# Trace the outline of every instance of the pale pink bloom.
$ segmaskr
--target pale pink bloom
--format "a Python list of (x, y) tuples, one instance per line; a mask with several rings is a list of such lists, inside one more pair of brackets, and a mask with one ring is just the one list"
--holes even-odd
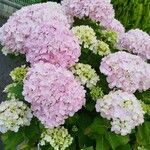
[(27, 102), (31, 103), (31, 107), (34, 114), (46, 127), (51, 128), (56, 127), (63, 124), (68, 117), (72, 116), (85, 105), (85, 92), (84, 87), (80, 85), (80, 83), (76, 81), (72, 73), (64, 68), (58, 67), (55, 66), (48, 63), (40, 62), (36, 64), (35, 64), (30, 68), (28, 73), (24, 82), (23, 94)]
[(120, 40), (118, 44), (118, 48), (120, 49), (124, 49), (132, 53), (136, 54), (140, 56), (144, 59), (147, 60), (145, 59), (150, 59), (150, 37), (147, 33), (142, 31), (143, 30), (137, 29), (133, 29), (124, 34)]
[(67, 17), (64, 12), (61, 5), (53, 2), (46, 2), (48, 3), (44, 3), (36, 4), (24, 7), (14, 13), (8, 20), (0, 29), (0, 43), (8, 49), (10, 49), (10, 53), (18, 52), (24, 54), (26, 53), (24, 47), (26, 40), (36, 32), (35, 29), (36, 28), (44, 23), (50, 23), (57, 22), (63, 26), (70, 27)]
[(142, 60), (139, 56), (133, 55), (129, 53), (125, 52), (121, 51), (123, 52), (117, 52), (109, 55), (103, 58), (100, 67), (100, 71), (107, 76), (107, 81), (109, 84), (109, 86), (111, 89), (116, 87), (116, 88), (133, 93), (137, 90), (142, 91), (144, 91), (150, 88), (150, 75), (149, 77), (150, 71), (150, 64), (148, 64)]
[(100, 112), (101, 116), (108, 119), (109, 120), (111, 120), (111, 126), (112, 124), (111, 130), (118, 134), (125, 135), (126, 135), (132, 132), (130, 131), (133, 129), (144, 122), (144, 111), (143, 111), (140, 103), (134, 95), (129, 93), (119, 90), (117, 91), (112, 91), (107, 95), (105, 95), (102, 99), (98, 99), (95, 107), (97, 112)]

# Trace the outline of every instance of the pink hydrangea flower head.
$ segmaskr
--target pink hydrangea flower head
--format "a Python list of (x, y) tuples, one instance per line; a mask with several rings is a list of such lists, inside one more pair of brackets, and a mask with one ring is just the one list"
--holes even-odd
[(6, 47), (8, 49), (10, 49), (10, 52), (18, 52), (24, 54), (26, 53), (24, 46), (26, 39), (32, 35), (35, 31), (35, 28), (46, 22), (58, 22), (63, 26), (65, 26), (69, 28), (70, 26), (69, 22), (65, 13), (63, 10), (61, 5), (54, 2), (46, 2), (48, 3), (36, 4), (24, 7), (21, 9), (15, 12), (8, 20), (0, 29), (0, 43)]
[(87, 17), (91, 18), (91, 19), (99, 22), (104, 21), (102, 22), (107, 21), (108, 23), (108, 21), (112, 22), (111, 21), (114, 17), (114, 10), (112, 5), (109, 0), (63, 0), (62, 3), (63, 6), (66, 11), (67, 14), (73, 17), (84, 18), (82, 17)]
[(124, 34), (124, 35), (120, 40), (118, 44), (118, 47), (119, 45), (120, 49), (124, 49), (128, 51), (138, 55), (142, 57), (144, 59), (150, 59), (150, 37), (147, 33), (142, 31), (143, 30), (137, 29), (133, 29), (131, 30)]
[(123, 36), (125, 32), (125, 28), (124, 27), (121, 23), (122, 22), (117, 21), (119, 20), (114, 19), (110, 22), (106, 22), (108, 21), (102, 22), (101, 21), (102, 26), (103, 26), (108, 30), (113, 30), (118, 34), (119, 38)]
[(60, 23), (45, 23), (36, 27), (35, 28), (35, 32), (26, 40), (25, 47), (27, 49), (27, 53), (26, 55), (27, 61), (28, 61), (33, 64), (39, 61), (49, 62), (50, 63), (59, 66), (65, 67), (69, 67), (73, 65), (77, 62), (78, 62), (78, 59), (81, 53), (81, 50), (78, 39), (75, 36), (72, 31), (67, 28), (68, 27), (63, 26), (62, 27)]
[(101, 116), (108, 119), (109, 120), (111, 120), (111, 126), (112, 124), (111, 130), (115, 132), (117, 134), (126, 135), (132, 132), (130, 131), (133, 129), (144, 122), (144, 112), (141, 106), (140, 101), (138, 101), (136, 97), (132, 94), (119, 90), (117, 91), (113, 91), (106, 95), (101, 99), (98, 99), (95, 107), (97, 112), (100, 112)]
[(60, 67), (57, 67), (51, 64), (42, 62), (38, 62), (40, 63), (35, 64), (30, 68), (25, 80), (24, 81), (24, 87), (23, 94), (25, 98), (25, 100), (31, 103), (31, 107), (34, 114), (46, 127), (51, 128), (56, 127), (62, 124), (64, 124), (65, 120), (66, 119), (70, 116), (72, 116), (85, 105), (85, 92), (84, 87), (80, 85), (80, 83), (76, 81), (72, 73), (64, 68)]
[(150, 71), (150, 64), (148, 64), (142, 60), (139, 56), (133, 55), (126, 52), (121, 51), (109, 55), (103, 58), (100, 67), (100, 71), (107, 76), (107, 82), (109, 83), (109, 87), (112, 88), (116, 87), (125, 91), (127, 91), (133, 93), (137, 90), (142, 91), (144, 91), (150, 88), (150, 75), (149, 77)]

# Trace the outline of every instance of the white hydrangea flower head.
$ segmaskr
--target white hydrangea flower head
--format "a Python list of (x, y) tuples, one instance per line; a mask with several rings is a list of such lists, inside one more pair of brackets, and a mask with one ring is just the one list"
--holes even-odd
[(43, 146), (47, 143), (51, 143), (50, 144), (54, 149), (55, 150), (64, 150), (71, 145), (71, 144), (73, 140), (73, 139), (69, 133), (68, 134), (68, 130), (63, 127), (56, 127), (58, 128), (51, 129), (47, 129), (43, 132), (41, 136), (41, 140), (40, 145)]
[(106, 95), (101, 99), (99, 99), (97, 100), (96, 109), (97, 112), (100, 112), (101, 116), (108, 119), (109, 120), (111, 120), (111, 126), (112, 124), (111, 130), (115, 132), (117, 134), (126, 135), (132, 132), (130, 131), (133, 129), (144, 122), (144, 112), (141, 105), (139, 100), (132, 94), (119, 90), (117, 91), (113, 91)]
[(31, 112), (31, 109), (25, 104), (21, 101), (17, 101), (14, 100), (10, 101), (6, 101), (1, 103), (0, 106), (0, 132), (5, 133), (9, 130), (11, 131), (18, 132), (19, 128), (23, 126), (29, 126), (30, 124), (30, 122), (33, 116)]
[(91, 46), (95, 43), (96, 43), (97, 40), (95, 32), (92, 28), (87, 25), (80, 25), (82, 26), (77, 26), (72, 28), (72, 30), (76, 37), (78, 38), (81, 45), (83, 44), (84, 48), (91, 48)]
[(87, 64), (78, 63), (73, 67), (72, 66), (71, 70), (75, 76), (77, 80), (81, 82), (81, 84), (86, 86), (86, 87), (90, 89), (95, 86), (96, 86), (97, 82), (100, 80), (98, 75), (97, 75), (95, 70), (89, 65)]

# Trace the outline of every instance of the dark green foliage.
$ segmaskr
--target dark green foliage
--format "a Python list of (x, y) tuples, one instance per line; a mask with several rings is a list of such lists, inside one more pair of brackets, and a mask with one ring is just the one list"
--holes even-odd
[(138, 144), (143, 146), (149, 150), (150, 148), (150, 122), (146, 121), (145, 120), (144, 124), (138, 127), (137, 138), (137, 142)]

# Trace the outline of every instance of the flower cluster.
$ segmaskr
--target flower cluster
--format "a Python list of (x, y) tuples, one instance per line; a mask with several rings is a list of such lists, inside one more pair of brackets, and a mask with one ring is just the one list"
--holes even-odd
[(118, 44), (120, 49), (124, 49), (128, 51), (138, 55), (145, 59), (150, 59), (150, 37), (147, 33), (142, 31), (143, 30), (137, 29), (133, 29), (129, 31), (123, 35)]
[(29, 126), (30, 124), (31, 118), (32, 120), (32, 115), (31, 111), (27, 106), (27, 105), (20, 101), (5, 101), (0, 104), (0, 132), (5, 133), (9, 130), (11, 131), (18, 132), (19, 128), (23, 126)]
[(68, 132), (68, 130), (63, 127), (56, 127), (58, 128), (51, 129), (47, 129), (43, 132), (41, 136), (41, 140), (40, 145), (42, 146), (46, 144), (47, 143), (49, 143), (54, 149), (55, 150), (64, 150), (71, 145), (71, 144), (73, 140), (73, 139)]
[(143, 91), (144, 91), (150, 88), (150, 76), (147, 75), (150, 74), (150, 64), (148, 64), (142, 60), (139, 56), (137, 56), (124, 52), (117, 52), (112, 54), (111, 54), (103, 58), (100, 67), (100, 71), (107, 76), (107, 82), (109, 83), (109, 87), (112, 88), (116, 87), (125, 91), (132, 92), (133, 94), (136, 90)]
[(19, 10), (11, 16), (8, 20), (0, 29), (0, 40), (1, 44), (5, 46), (6, 49), (10, 49), (10, 52), (15, 52), (25, 54), (27, 50), (25, 47), (25, 43), (28, 38), (33, 35), (37, 32), (39, 26), (48, 22), (60, 24), (60, 26), (66, 26), (68, 29), (70, 26), (67, 17), (64, 12), (61, 5), (53, 2), (47, 2), (49, 3), (37, 4), (25, 7)]
[(120, 91), (111, 92), (107, 95), (105, 95), (102, 99), (98, 99), (96, 105), (96, 111), (99, 112), (100, 112), (101, 116), (108, 119), (109, 120), (111, 120), (111, 126), (112, 124), (111, 130), (115, 132), (116, 134), (127, 135), (129, 132), (130, 134), (132, 129), (133, 129), (144, 122), (144, 111), (143, 111), (139, 101), (137, 99), (133, 94), (130, 94), (126, 92)]
[(79, 26), (76, 26), (72, 28), (72, 30), (76, 37), (78, 38), (81, 45), (83, 44), (83, 47), (86, 48), (91, 48), (91, 46), (97, 42), (97, 40), (95, 32), (91, 27), (83, 25)]
[(101, 56), (107, 55), (111, 53), (110, 49), (108, 44), (102, 41), (98, 40), (97, 41), (94, 46), (93, 51), (95, 54), (99, 54)]
[(91, 98), (94, 100), (96, 100), (103, 97), (104, 96), (103, 89), (102, 91), (101, 87), (95, 86), (97, 87), (93, 87), (90, 92)]
[(113, 20), (114, 16), (114, 10), (112, 4), (107, 0), (63, 0), (62, 2), (62, 6), (63, 6), (66, 12), (66, 14), (70, 15), (72, 17), (76, 17), (80, 18), (87, 17), (91, 18), (93, 20), (100, 22), (111, 22)]
[(47, 21), (47, 23), (40, 25), (37, 26), (39, 27), (36, 27), (35, 31), (26, 41), (25, 47), (28, 49), (28, 53), (26, 54), (27, 60), (28, 61), (31, 63), (35, 63), (41, 60), (45, 62), (48, 62), (55, 65), (65, 67), (69, 67), (75, 64), (75, 62), (77, 62), (79, 57), (81, 53), (80, 46), (78, 40), (75, 36), (72, 31), (71, 31), (67, 28), (63, 26), (59, 23), (48, 23)]
[(117, 42), (118, 41), (118, 37), (117, 33), (113, 30), (106, 30), (102, 31), (102, 36), (109, 44), (110, 42), (110, 45), (114, 46)]
[[(98, 40), (97, 39), (95, 31), (90, 27), (89, 26), (81, 25), (82, 26), (77, 26), (72, 28), (73, 33), (74, 33), (79, 40), (80, 41), (80, 45), (83, 45), (84, 48), (89, 48), (93, 53), (98, 54), (101, 56), (106, 55), (110, 53), (109, 45), (102, 41)], [(104, 34), (103, 32), (103, 36), (105, 36), (106, 31), (107, 32), (106, 30)], [(109, 40), (111, 40), (110, 38)]]
[(145, 104), (145, 103), (141, 101), (141, 105), (143, 109), (146, 114), (150, 115), (150, 105), (149, 104)]
[(97, 75), (95, 70), (94, 69), (93, 70), (91, 66), (87, 64), (77, 63), (73, 68), (72, 66), (71, 70), (76, 77), (76, 79), (80, 81), (82, 84), (82, 85), (86, 85), (87, 88), (91, 88), (95, 86), (96, 86), (96, 85), (99, 80), (99, 76)]
[(13, 81), (16, 82), (22, 82), (28, 70), (28, 68), (24, 65), (20, 66), (22, 67), (16, 67), (12, 72), (11, 70), (10, 75)]
[(30, 68), (25, 80), (24, 81), (24, 89), (23, 94), (25, 98), (25, 100), (31, 103), (31, 107), (35, 116), (42, 122), (45, 126), (50, 128), (57, 127), (62, 124), (64, 124), (65, 120), (66, 119), (70, 116), (73, 116), (75, 112), (76, 112), (82, 108), (82, 107), (85, 103), (85, 92), (84, 87), (80, 85), (80, 83), (75, 80), (73, 74), (69, 71), (64, 68), (59, 67), (55, 67), (55, 66), (48, 63), (38, 62), (40, 63), (35, 64)]
[(114, 19), (110, 22), (104, 22), (102, 25), (108, 30), (113, 30), (117, 33), (118, 37), (122, 37), (123, 36), (125, 32), (125, 28), (124, 27), (121, 23), (122, 22), (117, 21), (119, 20)]
[(71, 18), (76, 17), (81, 18), (88, 17), (93, 20), (99, 22), (102, 26), (106, 28), (106, 29), (113, 30), (116, 32), (117, 32), (118, 36), (122, 36), (123, 33), (124, 35), (125, 30), (124, 26), (117, 20), (115, 19), (115, 15), (113, 7), (109, 0), (63, 0), (62, 2), (62, 6), (63, 6), (65, 10), (67, 15), (73, 17)]

